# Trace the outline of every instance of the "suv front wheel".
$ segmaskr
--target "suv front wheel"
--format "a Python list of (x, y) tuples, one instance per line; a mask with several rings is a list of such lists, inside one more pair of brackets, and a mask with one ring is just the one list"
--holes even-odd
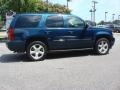
[(47, 48), (45, 44), (40, 41), (35, 41), (31, 43), (30, 43), (27, 48), (27, 54), (30, 59), (36, 61), (40, 61), (44, 60), (45, 56), (46, 56)]
[(95, 45), (95, 49), (96, 53), (100, 55), (104, 55), (108, 54), (110, 48), (110, 44), (108, 39), (104, 38), (101, 38), (97, 40)]

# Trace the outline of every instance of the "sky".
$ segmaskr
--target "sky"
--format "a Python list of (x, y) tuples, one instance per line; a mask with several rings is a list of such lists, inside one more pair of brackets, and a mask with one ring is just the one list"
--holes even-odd
[[(112, 19), (112, 14), (116, 14), (115, 17), (115, 19), (118, 19), (118, 15), (120, 15), (120, 0), (95, 0), (99, 3), (97, 4), (96, 5), (96, 10), (97, 8), (96, 15), (96, 22), (98, 22), (102, 20), (105, 20), (105, 12), (108, 12), (107, 17), (107, 21), (111, 21)], [(72, 15), (73, 14), (80, 17), (85, 20), (89, 20), (91, 19), (91, 15), (89, 11), (92, 7), (93, 3), (92, 5), (92, 0), (71, 0), (70, 4), (69, 2), (69, 7), (72, 11)], [(66, 5), (66, 1), (68, 0), (49, 0), (49, 2), (56, 3), (58, 3), (62, 5)]]

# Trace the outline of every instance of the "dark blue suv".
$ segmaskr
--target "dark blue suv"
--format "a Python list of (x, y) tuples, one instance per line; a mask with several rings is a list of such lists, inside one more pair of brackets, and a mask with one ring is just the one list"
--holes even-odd
[(60, 51), (74, 50), (93, 49), (96, 53), (100, 55), (104, 55), (108, 53), (110, 48), (113, 46), (115, 40), (113, 36), (112, 31), (106, 28), (102, 28), (90, 27), (80, 18), (76, 16), (68, 14), (20, 14), (16, 15), (10, 26), (10, 27), (8, 30), (8, 39), (7, 46), (11, 51), (18, 52), (26, 52), (29, 58), (36, 61), (41, 60), (43, 60), (48, 52), (53, 51)]

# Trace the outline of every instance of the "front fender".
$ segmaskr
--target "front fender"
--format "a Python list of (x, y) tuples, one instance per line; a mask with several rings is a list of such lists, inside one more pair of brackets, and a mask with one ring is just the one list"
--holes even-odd
[(113, 35), (111, 33), (103, 31), (95, 33), (94, 40), (95, 43), (97, 39), (102, 38), (106, 38), (111, 41), (113, 39)]

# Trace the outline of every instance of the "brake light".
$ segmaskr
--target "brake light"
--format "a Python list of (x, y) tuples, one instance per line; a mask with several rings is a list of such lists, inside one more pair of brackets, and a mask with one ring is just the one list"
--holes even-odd
[(8, 38), (10, 41), (14, 40), (14, 29), (13, 28), (9, 28), (8, 31)]

